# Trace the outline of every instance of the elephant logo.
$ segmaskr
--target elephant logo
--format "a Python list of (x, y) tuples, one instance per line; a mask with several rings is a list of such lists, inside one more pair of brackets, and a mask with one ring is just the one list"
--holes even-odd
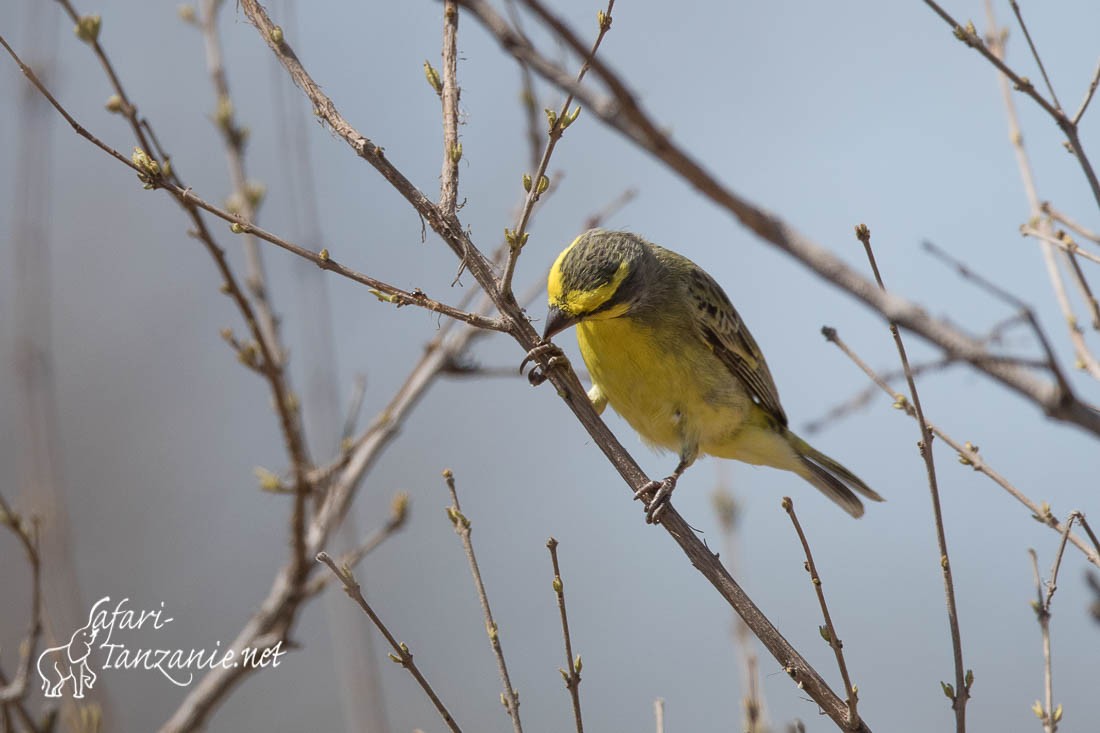
[(62, 696), (62, 690), (66, 682), (71, 680), (73, 698), (84, 698), (84, 691), (91, 688), (96, 680), (96, 676), (87, 662), (92, 650), (92, 645), (99, 630), (94, 624), (90, 613), (88, 623), (75, 631), (67, 644), (47, 649), (40, 654), (37, 661), (37, 669), (42, 681), (41, 687), (46, 697), (57, 698)]

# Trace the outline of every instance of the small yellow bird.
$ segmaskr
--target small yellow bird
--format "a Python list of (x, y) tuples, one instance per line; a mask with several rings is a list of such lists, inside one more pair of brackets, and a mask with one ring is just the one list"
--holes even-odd
[(656, 522), (681, 473), (702, 453), (792, 471), (808, 481), (855, 518), (865, 511), (855, 492), (877, 502), (884, 499), (842, 465), (811, 447), (788, 428), (788, 421), (764, 357), (725, 293), (710, 275), (688, 259), (629, 232), (592, 229), (583, 233), (558, 256), (548, 276), (549, 309), (543, 341), (576, 324), (579, 346), (593, 383), (588, 395), (598, 413), (609, 404), (653, 447), (679, 452), (680, 462), (670, 477), (643, 487), (635, 499), (654, 493), (647, 507), (647, 520)]

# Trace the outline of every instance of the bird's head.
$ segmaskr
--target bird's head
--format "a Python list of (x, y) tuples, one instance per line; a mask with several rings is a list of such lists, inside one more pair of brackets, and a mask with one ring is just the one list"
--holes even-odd
[(628, 314), (644, 291), (647, 274), (651, 272), (654, 256), (643, 240), (632, 233), (590, 229), (579, 236), (559, 255), (550, 270), (547, 284), (549, 308), (543, 339), (547, 339), (573, 325), (585, 320), (616, 318)]

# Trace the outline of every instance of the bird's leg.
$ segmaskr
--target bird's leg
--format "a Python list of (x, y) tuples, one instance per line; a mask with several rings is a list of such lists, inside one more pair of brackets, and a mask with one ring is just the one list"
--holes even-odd
[(652, 493), (652, 497), (648, 501), (646, 505), (646, 522), (652, 524), (660, 523), (660, 518), (669, 503), (670, 497), (680, 476), (694, 460), (695, 456), (682, 456), (673, 474), (660, 481), (650, 481), (635, 493), (634, 498), (644, 500), (647, 495)]
[[(519, 372), (522, 374), (528, 363), (534, 361), (538, 362), (527, 375), (529, 381), (532, 386), (537, 386), (546, 381), (548, 370), (567, 364), (568, 361), (560, 347), (549, 341), (543, 341), (527, 353), (519, 368)], [(549, 356), (544, 365), (541, 363), (542, 359)]]

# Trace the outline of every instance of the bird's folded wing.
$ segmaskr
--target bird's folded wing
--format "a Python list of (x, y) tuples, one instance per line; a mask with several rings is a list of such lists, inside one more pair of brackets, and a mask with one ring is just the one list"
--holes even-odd
[(689, 293), (701, 338), (710, 346), (714, 353), (729, 369), (733, 376), (743, 384), (753, 401), (786, 426), (787, 418), (779, 400), (777, 389), (761, 351), (729, 299), (718, 284), (702, 269), (695, 267), (689, 279)]

